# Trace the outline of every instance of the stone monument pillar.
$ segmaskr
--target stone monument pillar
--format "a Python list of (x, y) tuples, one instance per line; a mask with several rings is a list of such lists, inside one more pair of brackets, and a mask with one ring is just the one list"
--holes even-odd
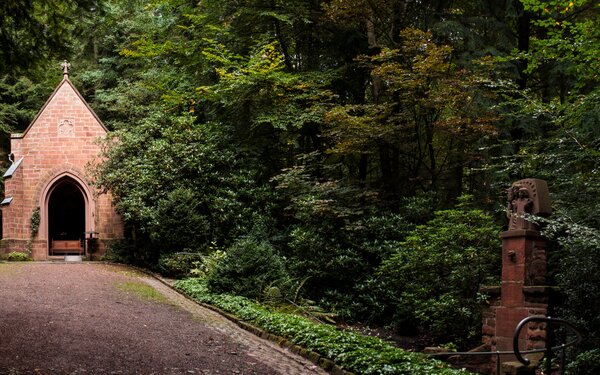
[[(530, 220), (532, 216), (547, 216), (551, 214), (551, 209), (547, 185), (545, 181), (537, 179), (525, 179), (513, 183), (508, 192), (508, 201), (507, 214), (509, 222), (507, 231), (501, 233), (502, 243), (502, 278), (500, 288), (488, 288), (492, 293), (501, 294), (484, 313), (483, 332), (483, 342), (493, 351), (507, 351), (513, 348), (513, 335), (516, 327), (521, 320), (532, 315), (547, 315), (549, 290), (546, 280), (546, 240), (540, 235), (539, 228)], [(545, 344), (545, 328), (543, 324), (532, 324), (528, 328), (523, 330), (520, 339), (520, 349), (544, 348)], [(502, 374), (518, 373), (510, 370), (510, 366), (502, 366), (507, 369)], [(502, 362), (515, 360), (507, 356)]]

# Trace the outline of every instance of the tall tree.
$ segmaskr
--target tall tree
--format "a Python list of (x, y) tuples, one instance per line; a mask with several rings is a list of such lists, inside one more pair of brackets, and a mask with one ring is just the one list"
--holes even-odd
[(4, 1), (0, 5), (0, 65), (0, 72), (7, 73), (21, 72), (38, 63), (38, 61), (68, 50), (69, 46), (68, 41), (77, 28), (77, 20), (99, 11), (99, 2), (94, 0), (60, 1), (40, 0), (14, 0)]

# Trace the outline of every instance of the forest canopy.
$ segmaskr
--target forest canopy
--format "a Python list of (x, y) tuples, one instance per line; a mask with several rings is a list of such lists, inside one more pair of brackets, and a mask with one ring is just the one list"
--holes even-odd
[[(589, 0), (418, 1), (398, 0), (349, 1), (265, 0), (229, 1), (139, 0), (88, 0), (70, 1), (20, 0), (0, 4), (0, 128), (4, 134), (24, 129), (60, 77), (59, 62), (66, 58), (72, 62), (72, 80), (112, 132), (103, 144), (105, 161), (93, 169), (97, 186), (111, 191), (126, 225), (127, 239), (111, 251), (119, 259), (155, 268), (194, 267), (192, 258), (178, 259), (180, 253), (201, 254), (218, 262), (208, 276), (208, 287), (261, 300), (272, 286), (291, 298), (299, 294), (341, 320), (390, 327), (402, 334), (420, 334), (427, 343), (455, 343), (467, 347), (480, 338), (479, 286), (499, 281), (499, 234), (504, 224), (505, 189), (518, 179), (533, 177), (548, 180), (555, 215), (546, 223), (546, 234), (554, 240), (550, 266), (552, 278), (565, 295), (560, 315), (568, 316), (584, 329), (587, 348), (600, 348), (600, 276), (596, 271), (600, 265), (600, 150), (600, 44), (599, 3)], [(579, 283), (582, 274), (589, 282)]]

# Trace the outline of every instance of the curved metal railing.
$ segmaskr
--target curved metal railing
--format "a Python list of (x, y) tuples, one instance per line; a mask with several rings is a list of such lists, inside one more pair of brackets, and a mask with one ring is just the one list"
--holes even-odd
[[(582, 337), (580, 333), (573, 324), (562, 319), (554, 318), (543, 316), (531, 316), (520, 321), (516, 328), (513, 337), (513, 351), (468, 352), (452, 352), (432, 353), (427, 355), (434, 357), (471, 356), (496, 356), (496, 374), (500, 374), (500, 356), (505, 355), (514, 355), (519, 361), (525, 365), (529, 365), (531, 361), (523, 356), (524, 354), (545, 353), (544, 357), (546, 360), (546, 368), (545, 373), (550, 375), (552, 362), (555, 351), (561, 351), (561, 374), (564, 374), (565, 366), (566, 348), (575, 345), (581, 341)], [(528, 323), (534, 321), (547, 323), (546, 332), (546, 347), (544, 348), (521, 351), (518, 347), (520, 332)], [(554, 331), (552, 325), (563, 325), (570, 329), (575, 334), (576, 338), (566, 343), (551, 347)]]
[[(546, 365), (545, 374), (551, 374), (552, 359), (554, 358), (554, 351), (561, 350), (561, 373), (564, 373), (565, 363), (565, 352), (567, 347), (575, 345), (580, 342), (582, 338), (580, 332), (569, 322), (562, 319), (543, 316), (531, 316), (524, 319), (517, 325), (513, 338), (513, 350), (516, 357), (519, 361), (525, 365), (528, 365), (532, 362), (528, 359), (523, 357), (518, 345), (520, 333), (527, 323), (532, 322), (532, 321), (546, 323), (546, 348), (537, 350), (543, 351), (545, 353)], [(554, 330), (552, 329), (552, 325), (563, 325), (570, 329), (577, 337), (573, 340), (561, 345), (552, 347), (553, 336)]]

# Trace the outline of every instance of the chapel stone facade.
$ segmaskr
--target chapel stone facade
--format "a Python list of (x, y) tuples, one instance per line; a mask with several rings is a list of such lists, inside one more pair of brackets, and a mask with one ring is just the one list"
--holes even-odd
[(2, 239), (0, 247), (0, 254), (14, 251), (30, 252), (34, 260), (48, 260), (76, 254), (96, 258), (105, 253), (109, 242), (123, 238), (123, 224), (113, 205), (111, 194), (100, 191), (91, 183), (90, 165), (98, 162), (101, 149), (97, 141), (107, 134), (107, 129), (68, 78), (68, 65), (65, 61), (63, 79), (24, 133), (11, 135), (10, 152), (9, 158), (12, 163), (4, 175), (5, 198), (2, 202)]

